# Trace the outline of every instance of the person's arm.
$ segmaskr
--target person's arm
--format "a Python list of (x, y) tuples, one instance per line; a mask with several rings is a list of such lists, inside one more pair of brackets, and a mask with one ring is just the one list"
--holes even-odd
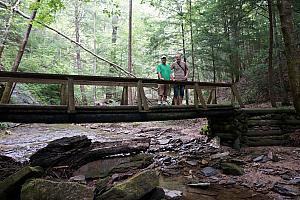
[(175, 81), (175, 77), (173, 76), (174, 70), (173, 71), (174, 67), (174, 65), (173, 63), (170, 67), (171, 72), (170, 77), (172, 81)]
[(186, 72), (185, 78), (187, 81), (189, 74), (189, 69), (187, 64), (185, 62)]
[(161, 71), (160, 66), (157, 66), (157, 72), (159, 80), (164, 80), (161, 74)]

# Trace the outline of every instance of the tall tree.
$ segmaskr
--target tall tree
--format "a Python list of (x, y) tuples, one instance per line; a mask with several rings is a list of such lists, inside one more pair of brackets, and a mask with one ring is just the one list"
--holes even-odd
[(277, 0), (277, 3), (280, 16), (282, 31), (283, 36), (284, 40), (288, 67), (288, 72), (289, 80), (293, 95), (293, 100), (294, 106), (298, 114), (299, 112), (300, 114), (300, 58), (299, 49), (297, 46), (294, 23), (292, 14), (293, 12), (290, 0)]
[[(17, 71), (23, 56), (32, 28), (32, 24), (34, 20), (36, 17), (39, 4), (41, 0), (37, 0), (36, 2), (36, 6), (35, 6), (31, 15), (27, 29), (24, 35), (24, 37), (20, 45), (19, 50), (17, 54), (13, 65), (11, 70), (12, 72), (16, 72)], [(2, 104), (6, 104), (9, 103), (10, 98), (14, 88), (15, 87), (15, 83), (11, 81), (10, 81), (8, 82), (7, 83), (5, 89), (2, 95), (1, 102)]]
[[(75, 25), (75, 29), (76, 41), (77, 43), (81, 43), (80, 38), (80, 28), (81, 14), (79, 10), (80, 9), (80, 5), (78, 0), (76, 0), (74, 5), (75, 7), (75, 19), (74, 21)], [(82, 68), (81, 57), (81, 51), (79, 47), (77, 45), (76, 48), (76, 67), (78, 71), (79, 74), (82, 74), (83, 70)], [(87, 98), (85, 93), (85, 89), (84, 85), (80, 85), (81, 96), (82, 98), (82, 103), (85, 105), (87, 105)]]
[[(129, 0), (129, 17), (128, 28), (129, 32), (128, 39), (128, 69), (129, 73), (132, 73), (132, 6), (133, 8), (132, 2), (133, 4), (132, 0)], [(128, 91), (128, 102), (130, 106), (133, 102), (132, 95), (132, 88), (129, 88)]]
[(269, 57), (268, 62), (269, 60), (268, 73), (269, 92), (269, 96), (271, 103), (272, 107), (276, 107), (275, 96), (274, 88), (273, 73), (273, 58), (274, 40), (274, 32), (273, 13), (273, 4), (272, 0), (268, 0), (268, 9), (269, 15), (268, 20), (269, 18)]

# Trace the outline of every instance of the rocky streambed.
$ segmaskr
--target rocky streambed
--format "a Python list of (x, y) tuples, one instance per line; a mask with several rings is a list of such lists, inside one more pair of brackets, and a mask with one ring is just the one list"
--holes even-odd
[(117, 124), (56, 125), (35, 124), (31, 125), (13, 124), (11, 128), (2, 131), (0, 143), (0, 173), (1, 179), (0, 188), (1, 199), (18, 199), (21, 195), (23, 199), (137, 199), (240, 199), (295, 199), (300, 198), (300, 149), (296, 147), (266, 147), (246, 148), (236, 151), (228, 147), (220, 146), (217, 139), (210, 140), (204, 135), (200, 134), (201, 127), (205, 126), (206, 122), (200, 119), (194, 120), (143, 123)]

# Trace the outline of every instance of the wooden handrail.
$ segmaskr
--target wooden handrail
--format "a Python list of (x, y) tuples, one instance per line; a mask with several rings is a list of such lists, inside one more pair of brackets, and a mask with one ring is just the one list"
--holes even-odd
[(138, 103), (140, 111), (148, 111), (149, 107), (145, 95), (144, 91), (144, 87), (157, 87), (158, 84), (180, 84), (185, 85), (187, 89), (193, 89), (195, 97), (195, 108), (198, 109), (199, 107), (198, 105), (200, 102), (203, 108), (208, 108), (202, 94), (202, 89), (215, 89), (218, 87), (226, 87), (231, 89), (233, 95), (241, 107), (244, 107), (241, 98), (237, 89), (234, 84), (230, 83), (215, 83), (205, 82), (183, 81), (170, 81), (153, 79), (141, 78), (117, 77), (95, 76), (77, 75), (55, 74), (34, 73), (14, 72), (0, 72), (0, 82), (6, 82), (11, 81), (17, 83), (27, 83), (50, 84), (62, 84), (62, 105), (68, 105), (68, 112), (74, 112), (76, 107), (74, 97), (74, 85), (90, 85), (113, 86), (137, 87), (138, 97)]

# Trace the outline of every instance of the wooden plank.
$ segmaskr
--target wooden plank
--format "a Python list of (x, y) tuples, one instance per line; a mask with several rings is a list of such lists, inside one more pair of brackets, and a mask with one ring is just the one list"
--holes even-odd
[(142, 102), (143, 107), (145, 111), (149, 111), (149, 107), (148, 105), (147, 98), (146, 98), (143, 86), (142, 81), (139, 81), (138, 84), (138, 89), (140, 92), (140, 94)]
[(232, 92), (233, 94), (236, 98), (241, 108), (244, 108), (245, 107), (243, 103), (240, 95), (235, 85), (233, 84), (231, 87)]
[(153, 79), (139, 78), (116, 77), (94, 76), (75, 75), (55, 74), (32, 73), (16, 72), (0, 72), (0, 80), (6, 82), (6, 81), (14, 79), (15, 82), (20, 82), (17, 80), (29, 81), (38, 80), (38, 82), (53, 83), (61, 83), (69, 79), (73, 79), (74, 83), (85, 83), (94, 84), (97, 82), (105, 82), (112, 83), (110, 82), (123, 83), (135, 83), (140, 80), (142, 81), (144, 85), (149, 84), (174, 84), (176, 83), (189, 86), (193, 86), (196, 82), (202, 87), (231, 87), (232, 83), (217, 83), (203, 82), (181, 81), (169, 81)]
[(142, 100), (140, 87), (142, 87), (142, 82), (140, 81), (138, 81), (137, 88), (137, 95), (138, 105), (139, 111), (140, 111), (144, 110), (142, 108)]
[(75, 105), (74, 92), (74, 88), (73, 79), (68, 79), (67, 89), (68, 93), (68, 112), (74, 112), (75, 110)]
[(199, 97), (200, 102), (205, 110), (206, 108), (207, 110), (207, 105), (203, 96), (202, 91), (200, 88), (198, 83), (196, 83), (195, 86), (197, 93), (198, 99)]

